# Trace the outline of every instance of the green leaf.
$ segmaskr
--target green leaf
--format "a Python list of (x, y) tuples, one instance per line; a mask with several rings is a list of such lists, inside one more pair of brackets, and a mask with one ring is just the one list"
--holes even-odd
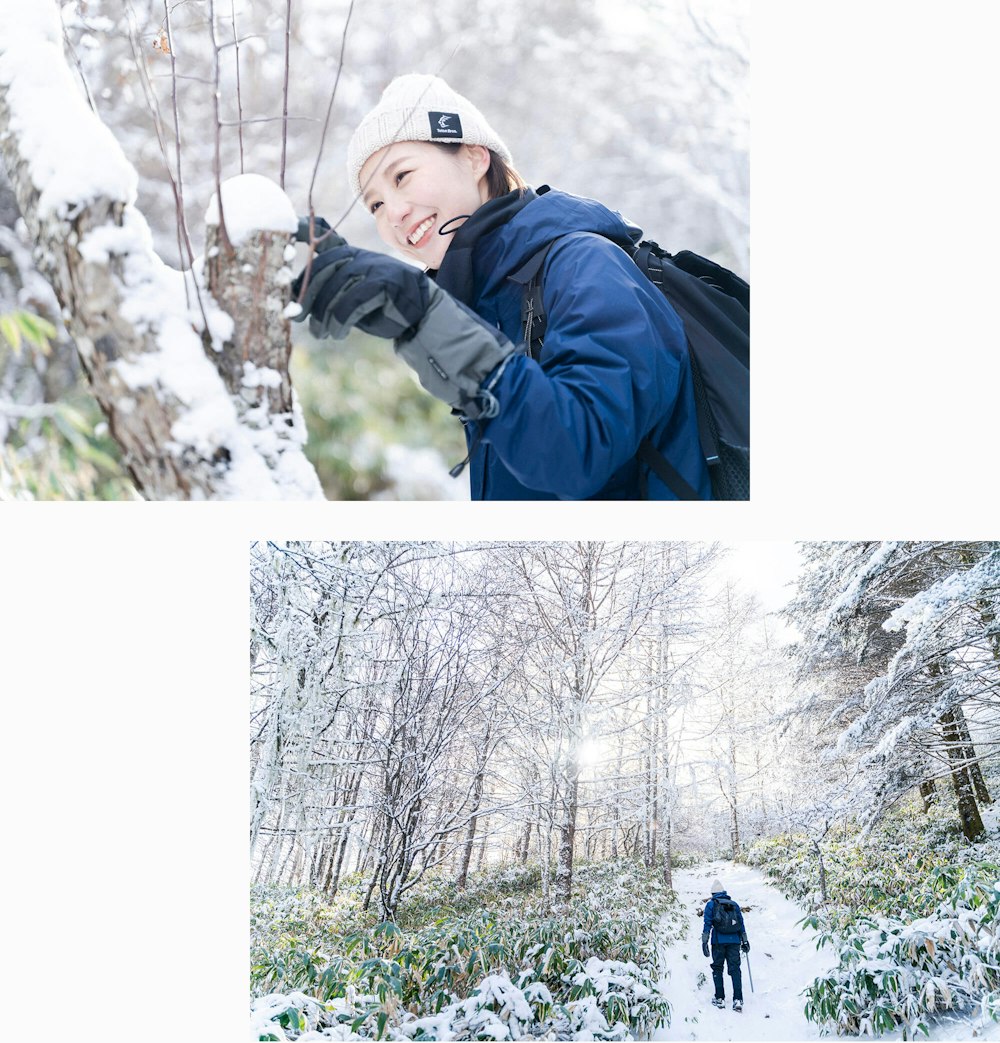
[(48, 354), (50, 350), (50, 343), (57, 333), (55, 326), (40, 316), (24, 310), (18, 310), (0, 315), (0, 335), (19, 356), (22, 343), (26, 341), (34, 345), (44, 354)]
[(19, 313), (10, 313), (0, 314), (0, 335), (10, 346), (16, 355), (20, 355), (20, 351), (22, 339), (22, 332), (20, 324), (17, 319)]
[(48, 352), (51, 341), (56, 337), (57, 331), (54, 325), (40, 316), (27, 312), (20, 312), (21, 327), (26, 338), (40, 348), (44, 353)]

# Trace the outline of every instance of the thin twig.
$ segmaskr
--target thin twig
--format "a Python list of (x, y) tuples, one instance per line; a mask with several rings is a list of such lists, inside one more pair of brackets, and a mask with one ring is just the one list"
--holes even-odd
[(235, 0), (231, 0), (231, 12), (235, 51), (236, 90), (238, 110), (240, 169), (241, 174), (244, 172), (243, 112), (242, 105), (240, 73), (239, 40), (237, 32), (235, 5)]
[[(179, 109), (177, 89), (176, 62), (169, 2), (164, 0), (165, 26), (171, 69), (171, 100), (174, 124), (175, 144), (176, 179), (175, 193), (177, 208), (178, 242), (179, 253), (183, 255), (182, 242), (186, 244), (189, 261), (189, 265), (193, 267), (194, 257), (187, 228), (183, 194), (182, 149), (179, 119)], [(185, 289), (187, 303), (190, 308), (190, 299), (186, 278)], [(202, 306), (202, 313), (207, 326), (207, 320)], [(199, 307), (201, 302), (199, 293)]]
[(80, 59), (64, 26), (63, 27), (63, 34), (64, 46), (71, 56), (80, 78), (89, 105), (92, 111), (96, 113), (96, 106), (89, 87)]
[(348, 32), (350, 21), (353, 11), (353, 0), (351, 0), (343, 28), (336, 76), (331, 93), (321, 136), (320, 144), (311, 178), (307, 199), (307, 203), (310, 215), (313, 215), (313, 207), (312, 196), (320, 164), (331, 119), (332, 111), (343, 67)]
[[(240, 123), (245, 124), (279, 122), (284, 118), (281, 116), (268, 117), (261, 116), (257, 117), (246, 117), (239, 121), (233, 120), (221, 120), (222, 127), (232, 127), (236, 126)], [(294, 116), (288, 116), (289, 121), (319, 122), (316, 117), (302, 116), (298, 117)]]
[(219, 221), (219, 240), (229, 254), (233, 254), (233, 248), (226, 229), (221, 188), (221, 124), (219, 107), (220, 103), (220, 51), (216, 34), (215, 0), (209, 0), (210, 33), (214, 52), (214, 73), (213, 106), (215, 130), (214, 172)]
[(284, 62), (283, 97), (282, 128), (282, 143), (280, 165), (280, 186), (283, 190), (285, 186), (286, 155), (287, 151), (288, 112), (290, 57), (290, 42), (291, 22), (292, 0), (286, 0), (285, 45)]
[[(174, 197), (178, 243), (178, 262), (183, 267), (185, 248), (187, 253), (189, 266), (193, 268), (194, 256), (184, 214), (182, 186), (180, 182), (180, 168), (176, 178), (171, 168), (163, 131), (163, 121), (156, 95), (151, 82), (142, 50), (137, 18), (132, 3), (128, 0), (126, 10), (129, 29), (128, 37), (148, 107), (153, 119), (154, 128), (169, 183)], [(209, 329), (207, 319), (199, 289), (195, 283), (195, 292), (205, 329)], [(178, 146), (178, 166), (180, 161), (180, 149), (179, 127), (175, 121), (175, 133)], [(190, 307), (190, 290), (185, 277), (185, 303)], [(175, 95), (174, 104), (176, 121), (177, 107)], [(168, 47), (172, 50), (172, 45), (168, 39)]]
[[(211, 86), (213, 82), (211, 78), (201, 77), (193, 75), (187, 75), (177, 74), (176, 78), (178, 82), (190, 82), (200, 84), (204, 86)], [(158, 73), (150, 75), (151, 81), (171, 76), (170, 73)]]

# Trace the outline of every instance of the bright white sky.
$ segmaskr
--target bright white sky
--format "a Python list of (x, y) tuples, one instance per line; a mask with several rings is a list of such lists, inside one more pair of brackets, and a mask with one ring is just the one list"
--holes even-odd
[(767, 612), (777, 611), (788, 601), (793, 591), (791, 586), (802, 564), (797, 545), (791, 541), (774, 541), (758, 540), (724, 544), (729, 550), (720, 568), (733, 578), (748, 593), (754, 593)]
[(794, 541), (778, 541), (756, 540), (722, 544), (729, 550), (717, 567), (717, 575), (731, 580), (746, 594), (754, 594), (769, 616), (767, 625), (769, 637), (782, 643), (794, 640), (797, 634), (774, 615), (787, 603), (794, 591), (793, 583), (802, 564), (798, 548)]

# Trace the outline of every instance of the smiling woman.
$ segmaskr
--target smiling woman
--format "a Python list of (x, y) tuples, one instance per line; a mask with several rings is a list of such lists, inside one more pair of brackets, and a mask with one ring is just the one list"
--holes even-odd
[(351, 328), (394, 340), (397, 354), (413, 368), (425, 389), (452, 407), (465, 424), (472, 499), (712, 499), (713, 486), (700, 433), (687, 332), (681, 315), (637, 263), (642, 232), (597, 201), (543, 188), (531, 190), (515, 169), (510, 151), (479, 110), (439, 77), (413, 74), (395, 78), (355, 131), (348, 150), (348, 176), (353, 194), (363, 199), (385, 244), (424, 267), (424, 273), (394, 259), (352, 247), (330, 233), (316, 244), (321, 250), (300, 280), (302, 313), (318, 336), (344, 337)]
[(380, 236), (387, 244), (431, 269), (439, 268), (449, 245), (448, 235), (457, 231), (458, 225), (489, 199), (485, 175), (491, 165), (491, 152), (482, 145), (439, 146), (422, 142), (406, 142), (389, 145), (372, 154), (361, 167), (360, 180), (364, 187), (363, 200), (368, 210), (374, 215)]

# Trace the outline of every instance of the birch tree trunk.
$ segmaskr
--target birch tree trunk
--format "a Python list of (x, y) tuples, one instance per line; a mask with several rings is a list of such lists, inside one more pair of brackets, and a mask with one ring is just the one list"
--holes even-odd
[(729, 800), (731, 817), (730, 826), (731, 839), (733, 850), (733, 857), (739, 861), (742, 854), (738, 810), (738, 780), (735, 747), (735, 735), (731, 729), (729, 737), (729, 756), (731, 775), (731, 784), (732, 790)]
[[(657, 855), (657, 835), (659, 815), (659, 798), (658, 785), (659, 761), (658, 750), (659, 730), (658, 707), (658, 684), (650, 684), (647, 700), (647, 740), (648, 744), (646, 772), (647, 809), (645, 819), (645, 865), (651, 869), (655, 863)], [(650, 672), (653, 679), (657, 676), (655, 670)]]
[[(122, 453), (122, 463), (143, 495), (150, 499), (323, 498), (316, 474), (302, 452), (304, 426), (293, 405), (287, 367), (290, 339), (288, 322), (282, 315), (289, 280), (283, 253), (291, 241), (290, 227), (258, 230), (237, 249), (221, 249), (210, 266), (210, 286), (197, 287), (193, 276), (168, 268), (154, 252), (147, 223), (133, 205), (138, 178), (120, 147), (78, 91), (64, 55), (57, 3), (38, 0), (36, 8), (13, 17), (8, 7), (0, 11), (0, 150), (24, 220), (35, 243), (35, 263), (55, 291), (90, 385)], [(39, 116), (57, 110), (70, 133), (39, 134)], [(230, 310), (228, 316), (210, 296), (215, 291)]]
[[(619, 799), (615, 798), (612, 805), (612, 828), (610, 846), (610, 856), (615, 861), (619, 856), (619, 837), (621, 816)], [(619, 779), (621, 775), (623, 748), (620, 737), (616, 744), (615, 778)]]
[(559, 845), (557, 867), (555, 878), (554, 900), (557, 906), (567, 906), (571, 897), (573, 874), (573, 861), (578, 803), (579, 771), (575, 757), (569, 763), (564, 779), (565, 786), (563, 810), (559, 831)]

